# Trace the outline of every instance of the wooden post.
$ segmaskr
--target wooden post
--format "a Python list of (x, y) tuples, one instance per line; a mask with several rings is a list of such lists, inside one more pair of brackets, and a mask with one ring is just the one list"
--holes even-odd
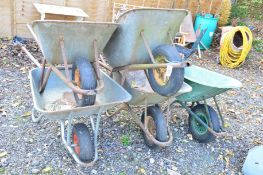
[(211, 2), (209, 8), (209, 14), (210, 14), (212, 9), (212, 5), (214, 0), (211, 0)]
[(16, 3), (15, 5), (15, 0), (9, 0), (10, 4), (9, 3), (10, 7), (10, 13), (11, 27), (11, 35), (12, 37), (16, 35), (16, 20), (15, 15), (16, 17), (16, 11), (14, 10), (16, 6), (15, 7)]

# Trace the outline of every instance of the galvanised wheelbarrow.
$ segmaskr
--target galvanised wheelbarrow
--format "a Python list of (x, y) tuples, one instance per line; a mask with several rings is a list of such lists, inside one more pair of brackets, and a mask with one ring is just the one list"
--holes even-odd
[[(59, 121), (61, 126), (61, 136), (64, 145), (76, 162), (84, 166), (92, 166), (98, 158), (98, 153), (97, 149), (98, 143), (98, 135), (101, 113), (118, 104), (131, 100), (131, 95), (107, 75), (98, 69), (98, 56), (105, 46), (113, 32), (114, 32), (118, 25), (111, 23), (78, 22), (54, 21), (34, 21), (29, 28), (42, 51), (44, 58), (42, 67), (38, 62), (26, 49), (23, 45), (22, 48), (28, 55), (40, 68), (33, 69), (30, 73), (30, 80), (34, 106), (32, 110), (32, 118), (34, 122), (38, 122), (42, 117)], [(89, 117), (93, 136), (91, 136), (89, 128), (83, 123), (78, 123), (73, 126), (73, 120), (81, 117)], [(35, 112), (42, 113), (36, 117)], [(46, 61), (50, 67), (45, 67)], [(64, 128), (67, 122), (67, 129)]]
[[(168, 146), (172, 143), (173, 138), (171, 130), (169, 126), (170, 110), (167, 111), (167, 118), (158, 104), (167, 101), (167, 105), (169, 110), (170, 103), (174, 101), (176, 96), (191, 91), (191, 87), (183, 82), (184, 76), (184, 67), (189, 66), (189, 62), (183, 62), (175, 47), (171, 45), (173, 36), (177, 33), (184, 18), (189, 12), (185, 10), (167, 9), (135, 9), (126, 12), (119, 17), (116, 22), (119, 23), (119, 26), (112, 36), (104, 50), (104, 55), (107, 60), (110, 67), (101, 61), (101, 65), (108, 69), (115, 80), (121, 84), (132, 96), (132, 100), (124, 104), (111, 115), (115, 114), (124, 108), (128, 109), (129, 113), (142, 130), (145, 142), (150, 147), (155, 147), (159, 146), (163, 147)], [(143, 107), (141, 113), (141, 118), (137, 117), (134, 109), (136, 106)]]
[[(177, 96), (175, 101), (171, 104), (179, 103), (182, 107), (186, 109), (189, 114), (188, 122), (189, 126), (189, 130), (194, 138), (200, 142), (205, 143), (213, 140), (216, 136), (220, 136), (222, 131), (224, 131), (224, 120), (217, 102), (216, 96), (230, 89), (239, 88), (243, 85), (236, 79), (211, 71), (197, 66), (191, 65), (193, 66), (185, 68), (185, 82), (192, 87), (192, 91), (181, 95)], [(217, 109), (217, 113), (213, 108), (207, 104), (207, 99), (213, 98), (215, 105)], [(191, 103), (190, 108), (187, 104)]]

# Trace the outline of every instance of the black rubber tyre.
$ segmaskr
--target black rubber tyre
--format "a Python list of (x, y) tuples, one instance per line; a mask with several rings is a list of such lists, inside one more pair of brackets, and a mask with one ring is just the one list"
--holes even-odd
[[(171, 75), (168, 81), (163, 85), (160, 84), (156, 78), (153, 71), (158, 69), (148, 69), (148, 72), (149, 82), (153, 90), (157, 93), (163, 96), (170, 96), (176, 93), (181, 87), (183, 83), (184, 77), (184, 68), (173, 68)], [(178, 62), (182, 62), (181, 58), (176, 48), (170, 45), (161, 45), (154, 49), (153, 51), (153, 55), (156, 59), (158, 56), (162, 56), (164, 57), (170, 62), (176, 63)]]
[[(79, 58), (73, 63), (72, 72), (72, 80), (82, 89), (89, 90), (96, 89), (97, 85), (96, 75), (93, 68), (91, 64), (87, 59), (83, 58)], [(94, 105), (96, 99), (96, 95), (80, 95), (83, 97), (79, 97), (79, 94), (75, 93), (74, 92), (74, 96), (78, 107)]]
[[(156, 139), (157, 140), (161, 142), (165, 142), (168, 141), (168, 132), (167, 123), (165, 118), (160, 108), (156, 106), (151, 106), (147, 107), (147, 115), (153, 119), (155, 130), (155, 134), (153, 133), (151, 133), (151, 131), (149, 127), (148, 128), (150, 132)], [(142, 132), (144, 140), (145, 140), (145, 144), (150, 148), (157, 148), (158, 146), (152, 142), (152, 141), (147, 138), (144, 132)], [(141, 116), (141, 120), (143, 124), (144, 122), (145, 113), (143, 112)]]
[(88, 127), (83, 123), (78, 123), (73, 126), (72, 133), (72, 143), (76, 145), (73, 149), (74, 149), (75, 153), (78, 155), (80, 160), (84, 162), (91, 162), (93, 159), (95, 151), (94, 146), (94, 144), (91, 138), (91, 136)]
[[(198, 104), (191, 109), (192, 111), (193, 112), (200, 117), (202, 121), (203, 121), (216, 132), (220, 132), (220, 122), (217, 113), (211, 106), (206, 106), (208, 107), (208, 111), (210, 115), (211, 124), (209, 124), (209, 119), (206, 112), (205, 105), (203, 104)], [(215, 138), (213, 134), (211, 133), (194, 118), (194, 116), (190, 115), (189, 116), (188, 120), (189, 124), (189, 130), (193, 137), (194, 138), (198, 141), (202, 143), (207, 143), (214, 140)], [(212, 123), (212, 127), (211, 125)]]

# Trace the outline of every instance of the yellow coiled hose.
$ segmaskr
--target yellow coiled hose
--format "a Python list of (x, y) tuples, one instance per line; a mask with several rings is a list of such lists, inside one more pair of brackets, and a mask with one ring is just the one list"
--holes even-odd
[[(242, 26), (238, 26), (236, 27), (235, 27), (228, 32), (227, 32), (223, 38), (223, 39), (220, 50), (220, 63), (225, 66), (231, 68), (235, 68), (240, 66), (245, 60), (252, 46), (252, 33), (248, 27)], [(242, 38), (243, 42), (242, 46), (238, 47), (235, 46), (233, 42), (234, 41), (234, 37), (237, 31), (238, 32), (240, 31), (242, 35)]]

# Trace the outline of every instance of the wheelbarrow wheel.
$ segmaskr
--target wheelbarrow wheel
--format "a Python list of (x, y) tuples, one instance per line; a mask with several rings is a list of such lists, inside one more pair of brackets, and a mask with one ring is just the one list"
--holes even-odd
[[(194, 113), (205, 123), (210, 127), (216, 132), (219, 132), (220, 130), (220, 122), (217, 113), (212, 107), (207, 105), (208, 110), (210, 117), (211, 125), (209, 121), (209, 116), (207, 116), (206, 109), (204, 104), (198, 104), (191, 109), (193, 113)], [(195, 119), (195, 117), (190, 114), (189, 117), (189, 130), (193, 137), (194, 138), (198, 141), (202, 143), (207, 143), (214, 140), (215, 138), (213, 134), (209, 132), (206, 128)]]
[[(148, 125), (149, 126), (146, 126), (151, 134), (155, 137), (155, 139), (161, 142), (165, 142), (168, 141), (168, 132), (167, 123), (165, 118), (160, 108), (156, 106), (151, 106), (147, 107), (147, 116), (149, 120)], [(147, 138), (146, 134), (143, 132), (142, 132), (145, 143), (149, 148), (157, 148), (158, 146), (151, 141), (151, 140)], [(141, 116), (141, 120), (143, 124), (144, 123), (145, 115), (144, 111)]]
[[(163, 96), (170, 96), (174, 94), (182, 87), (184, 78), (184, 68), (173, 68), (170, 76), (168, 79), (164, 77), (168, 68), (159, 68), (157, 69), (148, 69), (148, 72), (149, 82), (153, 90), (157, 93)], [(182, 62), (181, 58), (176, 48), (170, 45), (161, 45), (154, 49), (153, 51), (153, 55), (157, 63), (164, 63), (171, 62), (175, 63)]]
[(90, 162), (93, 160), (94, 154), (94, 146), (88, 127), (83, 123), (78, 123), (73, 126), (72, 135), (72, 142), (74, 146), (74, 151), (78, 156), (81, 161), (86, 162)]
[[(80, 88), (85, 90), (89, 90), (96, 89), (97, 85), (96, 75), (93, 68), (91, 64), (87, 59), (83, 58), (79, 58), (73, 63), (72, 72), (72, 79), (75, 84)], [(82, 107), (83, 106), (87, 106), (94, 105), (96, 99), (96, 95), (85, 95), (74, 93), (74, 95), (77, 105), (78, 106)]]

